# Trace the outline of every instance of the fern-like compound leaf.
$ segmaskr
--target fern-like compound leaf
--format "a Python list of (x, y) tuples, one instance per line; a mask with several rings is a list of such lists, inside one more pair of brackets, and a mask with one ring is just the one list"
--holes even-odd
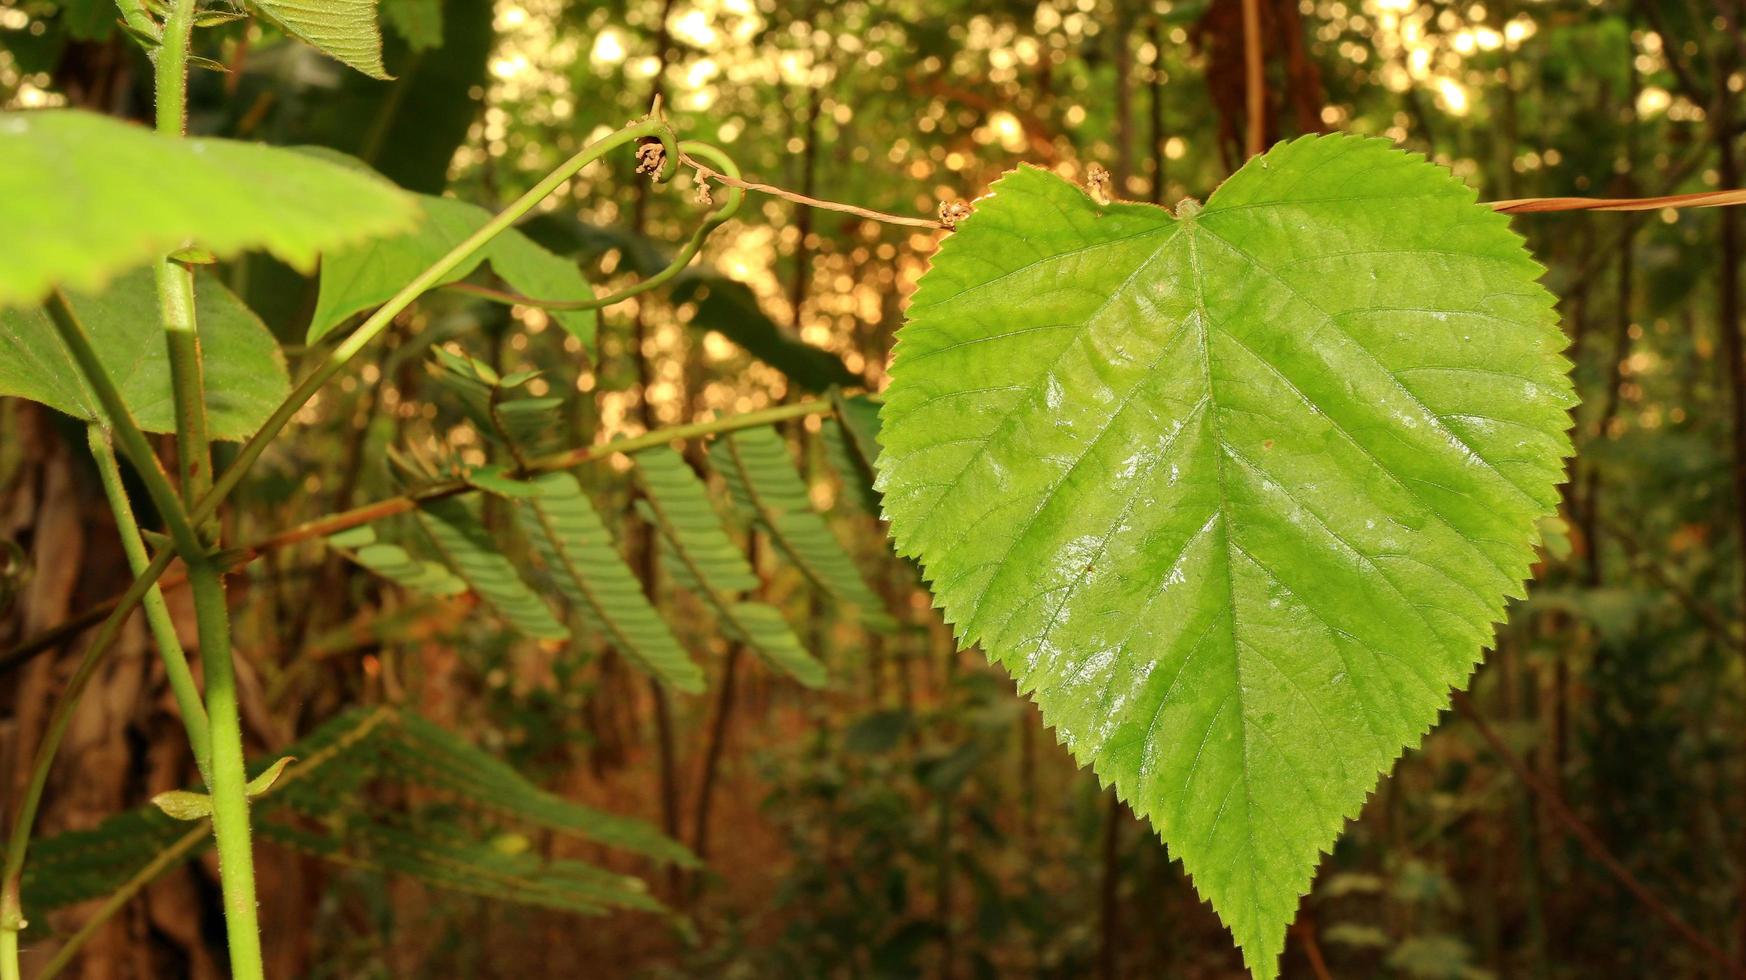
[(590, 630), (653, 676), (685, 692), (698, 693), (705, 688), (705, 677), (646, 597), (635, 576), (618, 551), (598, 513), (572, 473), (549, 473), (529, 481), (538, 493), (520, 500), (518, 512), (528, 526), (528, 535), (552, 572), (558, 588)]
[(362, 567), (416, 593), (439, 597), (455, 595), (467, 591), (467, 585), (440, 562), (416, 558), (399, 545), (379, 540), (373, 528), (366, 525), (332, 535), (326, 539), (328, 544)]
[(716, 471), (722, 474), (737, 505), (768, 533), (772, 542), (819, 590), (835, 600), (860, 608), (869, 626), (888, 630), (896, 625), (882, 609), (882, 603), (861, 578), (850, 555), (843, 548), (822, 516), (813, 510), (810, 495), (797, 470), (784, 440), (770, 426), (744, 430), (720, 437), (711, 446), (710, 457)]
[(808, 687), (822, 687), (826, 679), (823, 665), (807, 651), (778, 611), (767, 605), (735, 598), (757, 586), (755, 573), (723, 527), (704, 484), (677, 453), (661, 447), (637, 454), (636, 461), (646, 495), (644, 515), (660, 529), (667, 565), (680, 585), (706, 601), (715, 612), (725, 635), (748, 646), (764, 660)]
[(1533, 562), (1538, 520), (1556, 509), (1574, 397), (1552, 299), (1506, 218), (1474, 203), (1475, 193), (1441, 169), (1379, 141), (1331, 135), (1283, 144), (1248, 163), (1199, 208), (1099, 203), (1052, 173), (1027, 168), (1003, 177), (943, 246), (915, 294), (898, 342), (882, 420), (879, 486), (899, 551), (919, 558), (949, 621), (1016, 677), (1069, 748), (1156, 827), (1233, 933), (1256, 977), (1274, 975), (1286, 930), (1322, 856), (1405, 748), (1415, 745), (1467, 679)]
[(527, 635), (539, 639), (566, 639), (570, 633), (554, 616), (544, 600), (525, 582), (465, 500), (459, 497), (425, 502), (417, 513), (420, 524), (453, 568), (483, 600), (508, 622)]
[[(546, 829), (659, 861), (693, 868), (699, 863), (692, 853), (648, 823), (575, 804), (538, 788), (505, 763), (440, 727), (409, 712), (381, 708), (347, 710), (298, 742), (279, 758), (250, 766), (258, 785), (278, 776), (277, 784), (253, 803), (254, 829), (260, 838), (354, 867), (396, 872), (441, 888), (584, 914), (597, 914), (615, 909), (660, 911), (642, 880), (572, 860), (548, 860), (535, 853), (529, 837), (515, 827)], [(189, 813), (192, 824), (177, 821), (150, 804), (108, 819), (95, 828), (61, 834), (36, 843), (22, 881), (25, 909), (41, 911), (92, 899), (122, 889), (135, 890), (210, 846), (209, 826), (201, 813)], [(406, 799), (414, 786), (420, 798), (437, 797), (435, 806), (405, 806), (384, 803)], [(393, 793), (372, 792), (377, 783), (395, 783)]]

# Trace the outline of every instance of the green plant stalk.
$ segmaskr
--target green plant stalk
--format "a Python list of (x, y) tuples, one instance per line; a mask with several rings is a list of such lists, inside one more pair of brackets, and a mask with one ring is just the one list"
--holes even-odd
[(155, 505), (164, 519), (178, 553), (191, 562), (206, 552), (184, 506), (115, 384), (106, 371), (87, 333), (62, 292), (56, 288), (47, 299), (45, 308), (63, 343), (71, 354), (84, 379), (95, 394), (123, 450), (134, 465)]
[(211, 486), (211, 456), (205, 407), (202, 359), (196, 323), (193, 270), (179, 262), (167, 258), (158, 264), (156, 271), (160, 310), (169, 357), (176, 424), (176, 444), (182, 494), (185, 506), (192, 508)]
[(219, 859), (219, 870), (232, 977), (260, 980), (264, 975), (260, 943), (250, 832), (247, 780), (231, 645), (230, 624), (221, 569), (208, 560), (199, 560), (188, 568), (196, 612), (210, 735), (212, 821)]
[[(208, 721), (199, 690), (160, 588), (154, 582), (145, 594), (142, 606), (165, 668), (167, 678), (184, 722), (192, 751), (203, 780), (210, 788)], [(87, 429), (88, 441), (131, 569), (136, 576), (142, 575), (150, 564), (150, 560), (122, 480), (118, 463), (108, 433), (94, 422)]]
[[(211, 458), (204, 398), (204, 382), (196, 320), (193, 269), (167, 256), (155, 268), (161, 318), (166, 335), (174, 398), (177, 454), (184, 504), (192, 509), (211, 484)], [(180, 137), (186, 134), (187, 63), (197, 0), (174, 0), (164, 25), (155, 64), (157, 97), (156, 128), (162, 135)]]
[[(196, 0), (171, 0), (171, 8), (159, 35), (161, 43), (157, 50), (155, 62), (156, 114), (156, 129), (162, 134), (170, 136), (184, 136), (186, 127), (186, 100), (187, 62), (194, 17), (197, 7)], [(129, 16), (127, 3), (121, 3), (123, 17)]]

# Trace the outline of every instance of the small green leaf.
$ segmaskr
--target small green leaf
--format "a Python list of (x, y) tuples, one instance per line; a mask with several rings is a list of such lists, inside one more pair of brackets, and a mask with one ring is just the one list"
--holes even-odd
[(171, 252), (169, 258), (173, 261), (188, 265), (210, 265), (217, 263), (217, 257), (209, 250), (195, 246), (188, 246)]
[[(330, 254), (323, 260), (316, 309), (307, 332), (312, 344), (340, 326), (349, 316), (381, 304), (393, 296), (402, 286), (490, 220), (491, 212), (475, 205), (444, 197), (418, 196), (424, 219), (411, 231)], [(484, 262), (516, 293), (536, 298), (567, 301), (592, 298), (594, 290), (574, 264), (545, 250), (515, 229), (510, 228), (436, 284), (445, 285), (468, 277)], [(592, 352), (598, 320), (593, 310), (551, 312), (554, 320)]]
[(1376, 140), (1332, 136), (1300, 138), (1249, 161), (1198, 210), (1097, 202), (1058, 176), (1028, 167), (1003, 177), (942, 247), (915, 293), (897, 343), (882, 419), (879, 485), (899, 552), (920, 558), (937, 602), (965, 645), (978, 644), (1016, 677), (1068, 748), (1155, 826), (1234, 935), (1254, 976), (1274, 976), (1288, 926), (1321, 858), (1405, 748), (1416, 745), (1469, 675), (1535, 561), (1536, 521), (1557, 510), (1574, 396), (1552, 299), (1510, 225), (1445, 170)]
[(133, 26), (121, 19), (116, 22), (126, 34), (148, 52), (155, 52), (162, 44), (161, 38)]
[(289, 764), (295, 761), (295, 756), (285, 755), (275, 760), (263, 771), (247, 783), (244, 794), (251, 799), (263, 796), (270, 790), (279, 779)]
[(192, 55), (187, 55), (186, 59), (188, 66), (228, 74), (231, 69), (226, 65), (213, 59)]
[[(209, 429), (214, 438), (234, 440), (248, 437), (266, 420), (290, 390), (285, 361), (270, 331), (217, 277), (202, 273), (196, 277), (196, 317), (202, 345)], [(143, 268), (124, 274), (101, 293), (72, 292), (68, 301), (92, 338), (98, 354), (141, 427), (154, 433), (175, 431), (171, 381), (153, 272)], [(88, 422), (103, 418), (96, 396), (92, 394), (42, 309), (0, 309), (0, 394), (28, 398)]]
[(248, 15), (245, 11), (210, 8), (196, 12), (193, 23), (196, 28), (210, 28), (224, 25), (247, 19)]
[[(261, 247), (299, 269), (310, 270), (321, 252), (411, 227), (417, 216), (413, 198), (379, 178), (308, 155), (258, 144), (218, 139), (177, 139), (81, 110), (0, 112), (0, 218), (6, 229), (0, 240), (0, 307), (39, 302), (55, 284), (92, 291), (121, 271), (192, 243), (223, 257)], [(163, 194), (163, 176), (171, 174), (191, 193)]]
[(398, 545), (379, 541), (373, 527), (365, 525), (328, 536), (327, 542), (329, 546), (340, 550), (353, 561), (372, 572), (416, 593), (436, 597), (454, 596), (468, 591), (467, 584), (439, 562), (417, 559)]
[(286, 31), (339, 61), (370, 77), (383, 80), (389, 79), (382, 61), (380, 32), (377, 23), (377, 0), (250, 0), (254, 8)]
[(498, 465), (491, 465), (468, 472), (465, 477), (467, 483), (477, 488), (499, 496), (511, 499), (530, 499), (540, 495), (540, 490), (528, 481), (508, 476), (505, 467)]
[(161, 793), (153, 796), (151, 802), (161, 811), (172, 818), (181, 821), (192, 821), (206, 818), (212, 816), (212, 800), (207, 794), (181, 790), (175, 790)]

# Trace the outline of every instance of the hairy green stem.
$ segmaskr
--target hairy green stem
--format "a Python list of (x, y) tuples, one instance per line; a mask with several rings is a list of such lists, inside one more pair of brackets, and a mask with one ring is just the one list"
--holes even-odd
[(207, 559), (189, 566), (190, 582), (195, 605), (210, 735), (212, 820), (219, 859), (219, 869), (232, 977), (259, 980), (264, 976), (260, 944), (250, 832), (247, 780), (231, 644), (229, 615), (221, 570)]
[(202, 357), (196, 323), (193, 270), (179, 262), (166, 258), (158, 264), (156, 271), (161, 316), (169, 357), (176, 423), (176, 444), (183, 502), (191, 509), (211, 486), (211, 456), (205, 405)]
[[(204, 782), (210, 787), (208, 720), (197, 684), (160, 588), (154, 582), (143, 597), (142, 607), (162, 660), (168, 681), (184, 722), (191, 748)], [(124, 486), (116, 456), (107, 431), (95, 422), (88, 427), (88, 442), (131, 569), (136, 576), (142, 575), (149, 565), (150, 559)]]
[[(185, 136), (187, 63), (194, 17), (197, 9), (196, 0), (171, 0), (171, 7), (160, 34), (161, 43), (156, 53), (155, 82), (157, 99), (156, 128), (162, 134), (176, 136)], [(127, 16), (127, 6), (122, 5), (123, 16)]]
[[(177, 452), (184, 503), (191, 509), (211, 484), (211, 463), (204, 397), (204, 383), (196, 321), (193, 270), (167, 256), (155, 268), (161, 320), (166, 336), (175, 407)], [(186, 98), (188, 63), (196, 0), (174, 0), (163, 27), (155, 64), (157, 101), (156, 128), (163, 135), (180, 137), (186, 134)]]
[(45, 308), (63, 343), (71, 354), (84, 379), (97, 398), (123, 450), (129, 457), (166, 524), (177, 551), (191, 561), (206, 551), (194, 530), (194, 524), (118, 389), (99, 358), (88, 334), (62, 292), (56, 288), (46, 301)]

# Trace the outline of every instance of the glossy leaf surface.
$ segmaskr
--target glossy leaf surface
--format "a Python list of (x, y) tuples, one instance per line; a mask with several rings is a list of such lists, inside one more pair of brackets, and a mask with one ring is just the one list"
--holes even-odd
[(1012, 673), (1070, 749), (1154, 825), (1231, 930), (1255, 976), (1273, 975), (1288, 926), (1322, 856), (1404, 748), (1415, 745), (1468, 676), (1530, 571), (1539, 518), (1556, 511), (1573, 396), (1551, 298), (1509, 225), (1445, 171), (1375, 139), (1304, 137), (1250, 161), (1200, 208), (1098, 203), (1064, 179), (1028, 167), (1004, 177), (944, 245), (915, 294), (898, 343), (882, 420), (879, 486), (900, 552), (920, 558), (948, 620)]

